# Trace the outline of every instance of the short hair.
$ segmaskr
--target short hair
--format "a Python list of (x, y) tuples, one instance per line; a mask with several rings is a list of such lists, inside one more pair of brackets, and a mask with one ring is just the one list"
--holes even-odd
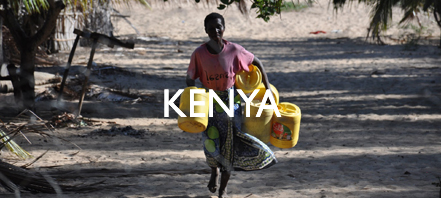
[(204, 21), (204, 27), (206, 27), (209, 21), (213, 20), (214, 19), (221, 19), (222, 25), (225, 26), (225, 22), (224, 18), (221, 14), (213, 12), (208, 15), (206, 17)]

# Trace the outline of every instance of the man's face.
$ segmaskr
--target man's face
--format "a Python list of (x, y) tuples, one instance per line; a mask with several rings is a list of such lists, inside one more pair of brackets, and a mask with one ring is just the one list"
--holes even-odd
[(223, 37), (223, 35), (225, 28), (223, 24), (222, 25), (222, 20), (218, 18), (217, 18), (209, 21), (208, 22), (206, 25), (205, 30), (209, 37), (211, 39), (217, 42), (221, 41)]

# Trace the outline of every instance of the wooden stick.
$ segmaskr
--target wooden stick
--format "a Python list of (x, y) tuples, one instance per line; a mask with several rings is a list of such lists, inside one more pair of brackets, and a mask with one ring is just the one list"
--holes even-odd
[(95, 38), (93, 39), (92, 48), (89, 59), (86, 72), (85, 73), (85, 80), (84, 80), (81, 94), (79, 103), (78, 110), (76, 117), (78, 117), (81, 115), (82, 105), (84, 98), (88, 82), (91, 71), (92, 63), (93, 63), (93, 59), (95, 52), (95, 50), (98, 44), (98, 38)]
[(73, 46), (69, 55), (69, 58), (64, 72), (63, 77), (60, 88), (58, 98), (58, 103), (61, 99), (61, 98), (65, 84), (70, 68), (75, 51), (80, 37), (80, 35), (77, 35), (74, 42)]

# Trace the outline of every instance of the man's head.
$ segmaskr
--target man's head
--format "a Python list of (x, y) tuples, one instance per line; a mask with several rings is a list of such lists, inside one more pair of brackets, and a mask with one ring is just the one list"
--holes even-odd
[(214, 12), (208, 15), (207, 15), (204, 21), (205, 30), (208, 35), (210, 38), (211, 39), (218, 42), (222, 40), (223, 36), (223, 33), (225, 29), (225, 22), (223, 16), (217, 13), (214, 13)]
[(208, 15), (206, 17), (204, 21), (204, 25), (206, 29), (207, 25), (207, 23), (211, 20), (216, 19), (220, 19), (222, 23), (222, 24), (225, 28), (225, 23), (224, 19), (222, 15), (218, 13), (213, 12)]

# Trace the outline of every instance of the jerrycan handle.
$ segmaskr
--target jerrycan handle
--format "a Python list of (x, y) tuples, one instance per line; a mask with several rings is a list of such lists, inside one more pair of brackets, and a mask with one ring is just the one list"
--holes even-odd
[(279, 104), (278, 106), (277, 104), (277, 106), (279, 110), (279, 112), (288, 113), (296, 113), (297, 111), (297, 109), (296, 108), (292, 109), (294, 108), (290, 108), (290, 106), (287, 106)]
[(293, 106), (289, 106), (286, 108), (285, 109), (286, 112), (297, 113), (298, 111), (297, 107), (296, 109), (294, 105), (294, 108), (290, 108)]

